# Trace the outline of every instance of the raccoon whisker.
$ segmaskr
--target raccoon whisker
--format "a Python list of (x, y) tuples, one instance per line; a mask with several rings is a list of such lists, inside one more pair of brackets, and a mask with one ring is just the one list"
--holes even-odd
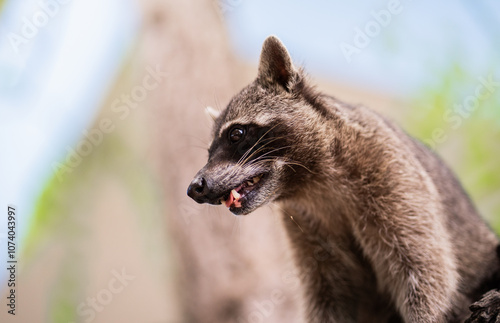
[[(248, 171), (250, 167), (250, 172), (253, 170), (258, 170), (260, 166), (265, 164), (269, 162), (275, 161), (278, 157), (271, 156), (267, 156), (267, 155), (277, 151), (291, 147), (292, 146), (286, 146), (282, 147), (276, 148), (268, 152), (251, 161), (251, 162), (241, 166), (237, 169), (243, 168), (246, 171)], [(296, 164), (305, 168), (312, 173), (314, 173), (308, 169), (308, 168), (301, 164), (297, 162), (291, 161), (285, 161), (285, 165), (295, 172), (297, 171), (290, 165)]]
[(261, 159), (269, 154), (273, 153), (282, 149), (284, 149), (292, 147), (293, 146), (282, 146), (284, 147), (275, 148), (271, 150), (270, 151), (263, 154), (252, 161), (250, 162), (254, 162), (257, 161)]
[[(257, 160), (262, 157), (274, 152), (279, 151), (279, 150), (288, 148), (292, 147), (290, 144), (289, 146), (285, 146), (276, 148), (272, 148), (271, 151), (267, 152), (264, 154), (256, 158), (256, 160)], [(253, 153), (251, 154), (257, 153), (263, 150), (263, 149), (260, 148), (268, 148), (270, 147), (265, 147), (263, 146), (261, 147)], [(278, 138), (274, 138), (277, 140), (282, 138), (284, 137), (280, 137)], [(268, 143), (265, 144), (269, 144), (271, 141)]]
[[(265, 144), (254, 151), (248, 156), (243, 160), (240, 159), (236, 165), (234, 165), (231, 171), (231, 174), (233, 174), (240, 169), (250, 160), (252, 156), (264, 150), (265, 149), (271, 149), (271, 151), (265, 153), (264, 155), (271, 153), (280, 149), (286, 148), (291, 146), (289, 146), (277, 148), (273, 148), (267, 147), (265, 146), (276, 140), (283, 138), (284, 137), (275, 137), (277, 138), (273, 138), (267, 142)], [(252, 150), (250, 149), (244, 154), (246, 154)], [(257, 159), (263, 156), (263, 155), (257, 158)]]
[[(269, 147), (267, 147), (264, 145), (255, 150), (243, 160), (236, 165), (242, 166), (248, 162), (254, 155), (264, 150), (265, 149), (273, 149)], [(252, 150), (250, 149), (246, 152), (250, 152)], [(269, 144), (268, 142), (266, 145)]]
[(252, 152), (252, 150), (259, 141), (258, 141), (249, 149), (248, 149), (238, 161), (235, 166), (236, 168), (237, 169), (246, 163), (253, 155), (254, 154), (263, 149), (265, 146), (260, 147), (256, 150)]
[(251, 172), (255, 171), (256, 173), (259, 169), (259, 165), (264, 164), (268, 160), (261, 160), (255, 163), (254, 162), (243, 165), (233, 166), (229, 172), (228, 172), (223, 180), (228, 181), (232, 179), (237, 171), (242, 169), (251, 173)]
[(275, 160), (273, 159), (275, 158), (270, 158), (268, 159), (263, 160), (250, 164), (249, 164), (244, 167), (244, 171), (251, 174), (253, 173), (256, 174), (261, 174), (265, 172), (266, 168), (263, 168), (263, 166)]
[(300, 230), (304, 233), (304, 231), (300, 225), (296, 222), (292, 215), (289, 215), (291, 220), (297, 225)]
[[(277, 148), (265, 153), (254, 160), (249, 164), (253, 164), (259, 161), (272, 161), (276, 159), (276, 157), (267, 158), (262, 158), (269, 154), (279, 150), (291, 147), (292, 146), (286, 146), (278, 148)], [(285, 160), (284, 162), (286, 166), (290, 167), (294, 172), (296, 170), (290, 165), (296, 165), (304, 168), (311, 173), (315, 174), (315, 172), (314, 172), (304, 165), (303, 164), (293, 160)]]
[(268, 145), (273, 142), (277, 140), (285, 138), (284, 136), (276, 137), (270, 139), (260, 147), (254, 151), (252, 151), (255, 146), (262, 140), (267, 133), (267, 132), (262, 136), (260, 137), (254, 145), (245, 152), (245, 153), (240, 159), (237, 164), (243, 164), (247, 162), (253, 155), (259, 152)]
[(220, 103), (220, 102), (216, 93), (214, 93), (215, 109), (218, 111), (222, 111), (222, 109)]
[(263, 165), (270, 161), (271, 160), (263, 160), (258, 162), (250, 164), (244, 166), (244, 170), (249, 172), (256, 171), (256, 172), (260, 170), (262, 165)]
[[(259, 166), (269, 162), (275, 161), (275, 160), (279, 158), (275, 157), (271, 157), (273, 156), (269, 157), (254, 161), (253, 162), (245, 166), (249, 167), (257, 165), (259, 165)], [(286, 161), (284, 165), (290, 167), (295, 173), (296, 171), (290, 164), (289, 166), (287, 162)]]
[[(259, 157), (247, 164), (243, 165), (243, 168), (249, 167), (257, 165), (262, 165), (272, 161), (274, 161), (279, 157), (269, 156), (259, 156)], [(272, 152), (276, 151), (277, 150), (273, 150)], [(269, 153), (271, 153), (270, 151)]]
[[(276, 127), (280, 125), (282, 123), (278, 123), (265, 132), (252, 146), (251, 148), (247, 150), (243, 156), (241, 157), (237, 164), (239, 164), (241, 160), (246, 159), (246, 156), (252, 151), (255, 146), (259, 144), (262, 139), (271, 131)], [(274, 137), (272, 141), (271, 140), (267, 143), (264, 146), (275, 140), (276, 140), (281, 137)], [(282, 136), (281, 138), (283, 138)]]
[(267, 133), (267, 132), (259, 138), (242, 156), (238, 161), (236, 165), (244, 164), (247, 159), (248, 155), (252, 152), (253, 148), (260, 143), (260, 142), (264, 137)]
[(285, 165), (290, 168), (293, 172), (297, 172), (296, 171), (292, 166), (287, 163)]
[(208, 148), (197, 145), (189, 145), (189, 147), (201, 149), (205, 151), (208, 150), (206, 149)]
[[(301, 226), (296, 222), (292, 215), (291, 215), (287, 212), (278, 204), (273, 202), (272, 205), (278, 208), (281, 212), (289, 217), (297, 226), (303, 233), (305, 232)], [(275, 193), (274, 191), (273, 194)]]
[[(203, 149), (208, 149), (206, 148), (210, 145), (209, 144), (206, 140), (194, 135), (184, 135), (183, 137), (191, 138), (194, 139), (200, 143), (204, 145)], [(193, 145), (188, 145), (191, 146)]]
[[(270, 138), (264, 142), (263, 142), (266, 135), (276, 127), (280, 125), (278, 124), (272, 127), (265, 132), (243, 155), (233, 167), (228, 175), (232, 176), (252, 159), (252, 157), (259, 153), (271, 148), (271, 150), (265, 153), (257, 158), (252, 163), (263, 158), (263, 157), (279, 150), (284, 149), (291, 146), (289, 146), (276, 148), (266, 147), (270, 144), (276, 141), (288, 137), (286, 136), (282, 136)], [(253, 149), (258, 145), (262, 143), (262, 145), (256, 149)]]
[(316, 175), (319, 173), (314, 172), (304, 165), (298, 162), (294, 161), (284, 161), (285, 165), (294, 165), (302, 167), (308, 171), (312, 174), (316, 174)]
[(238, 217), (234, 217), (235, 221), (233, 224), (231, 232), (231, 238), (233, 238), (238, 235), (241, 235), (241, 225), (240, 218)]

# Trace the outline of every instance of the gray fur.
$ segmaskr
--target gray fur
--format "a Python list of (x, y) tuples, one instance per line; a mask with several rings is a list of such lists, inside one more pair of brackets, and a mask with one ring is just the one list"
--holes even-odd
[[(469, 315), (468, 306), (494, 285), (493, 278), (500, 268), (495, 250), (499, 240), (481, 218), (451, 171), (428, 149), (381, 116), (363, 106), (351, 106), (329, 96), (317, 92), (311, 87), (300, 69), (295, 68), (286, 49), (276, 37), (268, 37), (263, 46), (257, 79), (235, 96), (215, 122), (208, 163), (197, 175), (193, 183), (204, 179), (207, 191), (195, 198), (198, 202), (219, 203), (229, 191), (248, 179), (261, 174), (265, 174), (258, 188), (250, 192), (240, 208), (232, 207), (231, 211), (238, 215), (244, 215), (267, 203), (278, 202), (301, 275), (308, 305), (309, 322), (461, 322)], [(248, 131), (244, 141), (238, 145), (228, 142), (227, 133), (235, 125), (244, 125)]]

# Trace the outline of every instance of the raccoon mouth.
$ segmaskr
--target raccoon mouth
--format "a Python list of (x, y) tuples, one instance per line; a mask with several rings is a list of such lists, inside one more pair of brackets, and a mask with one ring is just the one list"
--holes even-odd
[(249, 193), (253, 191), (261, 185), (261, 181), (265, 174), (260, 174), (250, 179), (245, 181), (237, 187), (233, 189), (222, 197), (220, 200), (220, 204), (222, 204), (229, 208), (242, 208), (242, 203), (246, 198)]

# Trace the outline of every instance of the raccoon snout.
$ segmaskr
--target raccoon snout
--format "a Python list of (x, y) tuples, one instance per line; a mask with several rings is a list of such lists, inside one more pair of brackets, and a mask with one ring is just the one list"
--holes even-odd
[(190, 184), (187, 191), (187, 195), (190, 197), (198, 203), (204, 203), (208, 202), (208, 198), (207, 196), (209, 192), (209, 187), (208, 189), (207, 181), (202, 177), (196, 177)]

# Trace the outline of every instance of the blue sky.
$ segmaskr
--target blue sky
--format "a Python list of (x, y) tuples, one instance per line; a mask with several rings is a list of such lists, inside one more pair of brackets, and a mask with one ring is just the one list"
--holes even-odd
[[(318, 0), (309, 2), (282, 0), (269, 1), (259, 0), (222, 0), (222, 7), (228, 22), (229, 32), (236, 50), (247, 61), (256, 64), (263, 40), (272, 33), (281, 38), (291, 53), (295, 61), (305, 66), (311, 73), (356, 86), (362, 86), (398, 95), (411, 93), (426, 84), (430, 84), (452, 63), (457, 63), (473, 75), (486, 75), (488, 71), (499, 68), (498, 63), (500, 20), (500, 2), (491, 0), (478, 2), (444, 0), (440, 1), (385, 1), (355, 2)], [(341, 43), (353, 44), (356, 28), (364, 31), (366, 27), (377, 23), (372, 12), (388, 11), (389, 6), (398, 7), (397, 14), (391, 14), (389, 22), (385, 27), (379, 23), (380, 29), (359, 54), (351, 55), (351, 62), (347, 62), (340, 48)]]
[[(106, 0), (70, 1), (48, 10), (41, 8), (40, 1), (33, 0), (7, 1), (2, 9), (0, 23), (0, 111), (0, 149), (2, 153), (0, 160), (0, 208), (12, 204), (17, 206), (17, 228), (18, 248), (27, 233), (35, 202), (47, 181), (54, 176), (53, 162), (63, 162), (67, 152), (66, 147), (73, 147), (82, 135), (82, 131), (90, 126), (136, 34), (138, 26), (137, 9), (131, 0)], [(0, 250), (6, 250), (6, 211), (2, 209), (0, 225)], [(37, 18), (39, 26), (29, 27)], [(0, 282), (4, 276), (6, 271), (0, 271)], [(0, 259), (7, 256), (3, 253)]]

